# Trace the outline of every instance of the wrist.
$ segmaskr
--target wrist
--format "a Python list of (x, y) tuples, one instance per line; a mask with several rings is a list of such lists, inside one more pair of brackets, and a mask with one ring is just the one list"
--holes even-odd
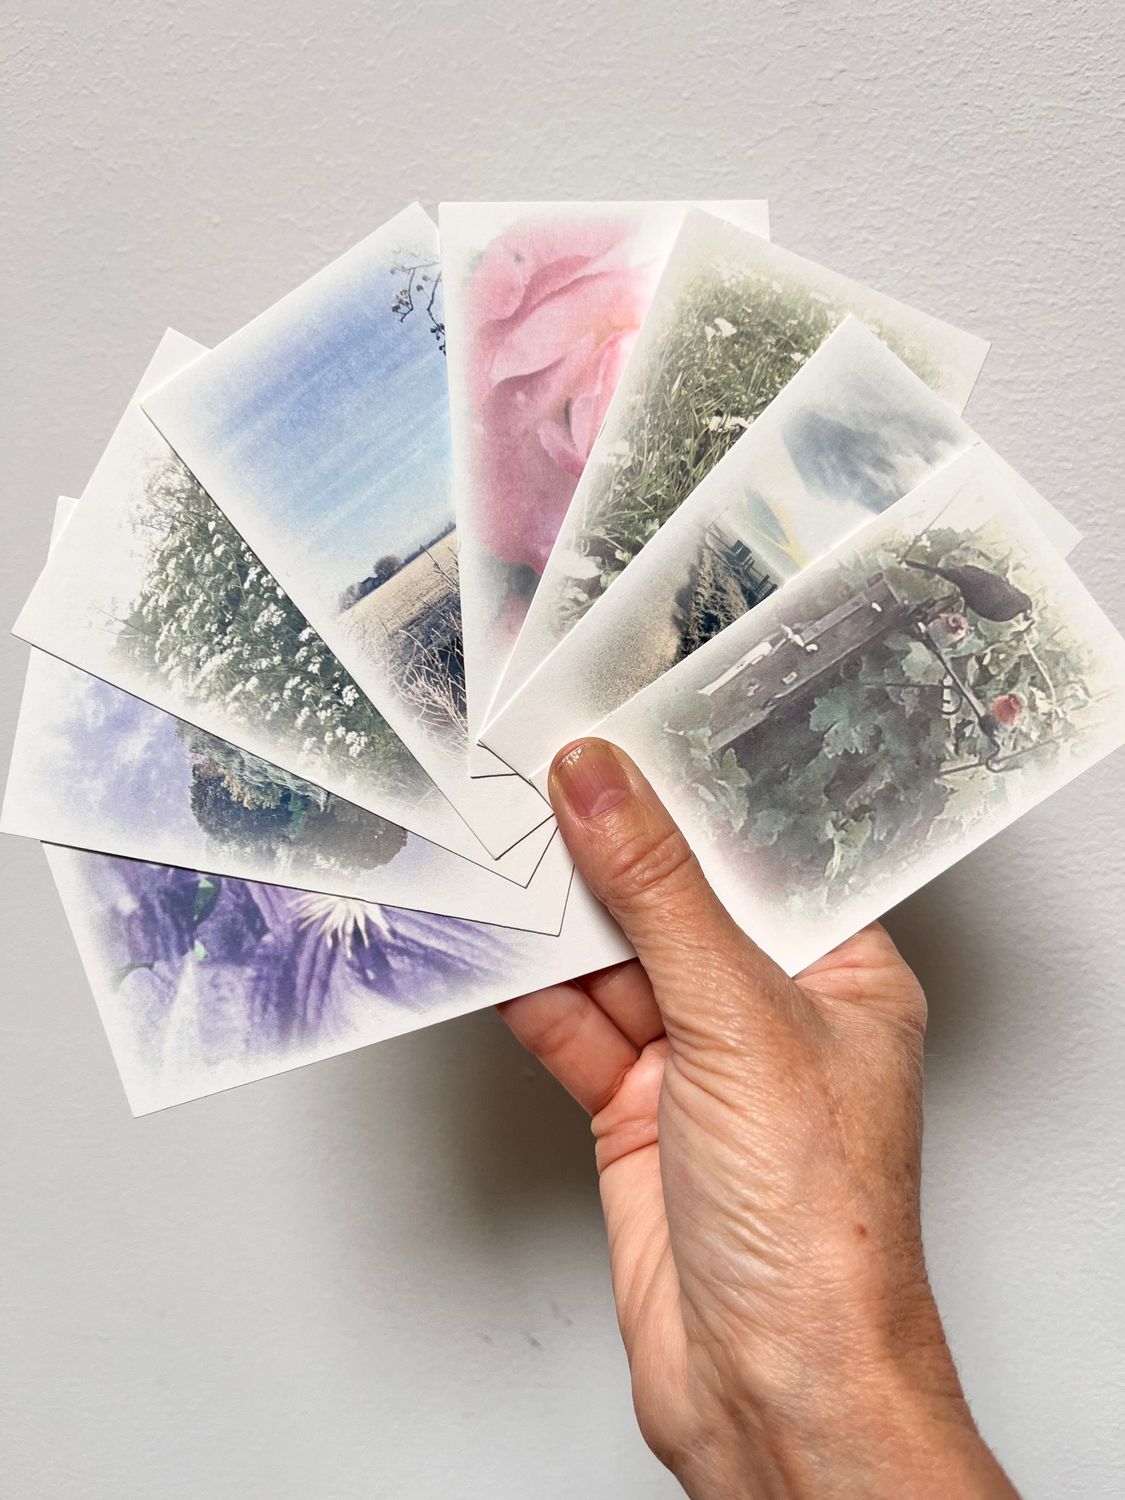
[(920, 1381), (914, 1365), (840, 1379), (835, 1389), (812, 1405), (766, 1415), (749, 1425), (742, 1445), (744, 1454), (752, 1450), (754, 1426), (763, 1427), (778, 1476), (777, 1495), (792, 1500), (824, 1500), (861, 1495), (867, 1500), (898, 1500), (906, 1493), (918, 1500), (963, 1500), (1010, 1496), (1014, 1493), (976, 1428), (947, 1355), (948, 1372), (935, 1368)]
[(828, 1349), (808, 1350), (772, 1365), (770, 1379), (744, 1380), (732, 1401), (730, 1379), (722, 1379), (726, 1419), (710, 1442), (701, 1443), (676, 1465), (677, 1476), (693, 1500), (837, 1500), (861, 1495), (867, 1500), (899, 1500), (907, 1493), (916, 1500), (1006, 1500), (1016, 1494), (978, 1432), (968, 1410), (928, 1283), (900, 1302), (897, 1316), (844, 1317)]

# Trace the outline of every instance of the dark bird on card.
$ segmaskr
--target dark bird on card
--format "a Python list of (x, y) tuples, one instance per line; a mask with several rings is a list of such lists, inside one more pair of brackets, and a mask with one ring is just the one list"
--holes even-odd
[(999, 575), (973, 564), (934, 566), (907, 559), (908, 565), (921, 571), (941, 577), (955, 586), (961, 594), (968, 609), (985, 619), (997, 622), (1007, 622), (1031, 611), (1032, 603), (1030, 596)]

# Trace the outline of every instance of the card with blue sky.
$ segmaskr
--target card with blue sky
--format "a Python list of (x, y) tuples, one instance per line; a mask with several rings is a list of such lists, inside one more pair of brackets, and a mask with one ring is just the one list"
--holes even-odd
[[(14, 627), (17, 634), (45, 651), (165, 710), (176, 718), (277, 768), (522, 884), (531, 879), (552, 833), (546, 825), (498, 862), (490, 854), (144, 415), (134, 395)], [(142, 378), (138, 394), (200, 356), (202, 346), (169, 331)]]
[(1125, 643), (1029, 513), (1023, 485), (981, 444), (958, 455), (829, 554), (788, 582), (604, 720), (595, 731), (631, 754), (676, 817), (717, 893), (742, 927), (782, 966), (795, 973), (916, 890), (1125, 741)]
[(534, 789), (509, 774), (475, 781), (468, 768), (465, 687), (449, 445), (449, 408), (437, 228), (420, 207), (409, 208), (144, 399), (143, 406), (170, 444), (362, 690), (495, 857), (550, 818), (550, 808)]
[[(496, 761), (475, 739), (625, 361), (647, 309), (659, 272), (688, 206), (685, 202), (569, 202), (442, 203), (439, 218), (449, 377), (454, 499), (458, 537), (470, 766), (476, 774), (495, 774)], [(768, 239), (768, 206), (764, 199), (698, 205)]]
[(639, 551), (845, 317), (859, 315), (943, 398), (962, 411), (988, 351), (986, 341), (697, 209), (687, 213), (566, 514), (486, 720), (486, 728), (582, 614), (609, 589)]
[[(529, 886), (520, 886), (164, 713), (141, 699), (35, 649), (30, 658), (0, 819), (0, 831), (65, 845), (384, 904), (552, 934), (559, 931), (573, 870), (560, 837), (554, 838)], [(56, 526), (75, 501), (60, 501)]]
[(611, 919), (583, 887), (569, 900), (562, 932), (557, 938), (474, 923), (73, 849), (44, 846), (133, 1114), (141, 1115), (370, 1045), (623, 960), (632, 952)]
[[(579, 620), (485, 733), (490, 745), (512, 766), (529, 777), (542, 770), (558, 745), (585, 732), (872, 517), (900, 499), (937, 468), (980, 441), (966, 422), (858, 319), (850, 315), (828, 338), (639, 553), (622, 575)], [(1029, 512), (1064, 553), (1077, 541), (1076, 529), (1013, 472)]]

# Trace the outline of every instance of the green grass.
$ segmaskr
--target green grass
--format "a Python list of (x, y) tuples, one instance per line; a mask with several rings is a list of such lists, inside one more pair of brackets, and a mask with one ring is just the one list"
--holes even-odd
[[(563, 628), (569, 628), (602, 594), (850, 311), (795, 281), (710, 266), (690, 283), (656, 327), (655, 357), (649, 360), (642, 382), (631, 392), (610, 460), (595, 468), (583, 508), (575, 549), (585, 564), (576, 568), (563, 587), (559, 613)], [(874, 322), (871, 327), (924, 380), (934, 378), (928, 355)]]

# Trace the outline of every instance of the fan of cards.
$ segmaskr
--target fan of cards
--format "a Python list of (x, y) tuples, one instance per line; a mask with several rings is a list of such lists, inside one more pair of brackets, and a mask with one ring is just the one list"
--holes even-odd
[(443, 204), (439, 225), (414, 205), (209, 351), (178, 332), (165, 333), (80, 500), (60, 500), (50, 555), (14, 630), (33, 647), (3, 813), (3, 829), (43, 841), (133, 1110), (139, 1114), (407, 1031), (628, 957), (626, 941), (575, 875), (543, 792), (552, 754), (589, 731), (625, 747), (663, 796), (735, 919), (788, 971), (797, 972), (1115, 747), (1125, 736), (1125, 646), (1064, 561), (1078, 533), (961, 419), (987, 351), (984, 341), (770, 242), (765, 202)]

